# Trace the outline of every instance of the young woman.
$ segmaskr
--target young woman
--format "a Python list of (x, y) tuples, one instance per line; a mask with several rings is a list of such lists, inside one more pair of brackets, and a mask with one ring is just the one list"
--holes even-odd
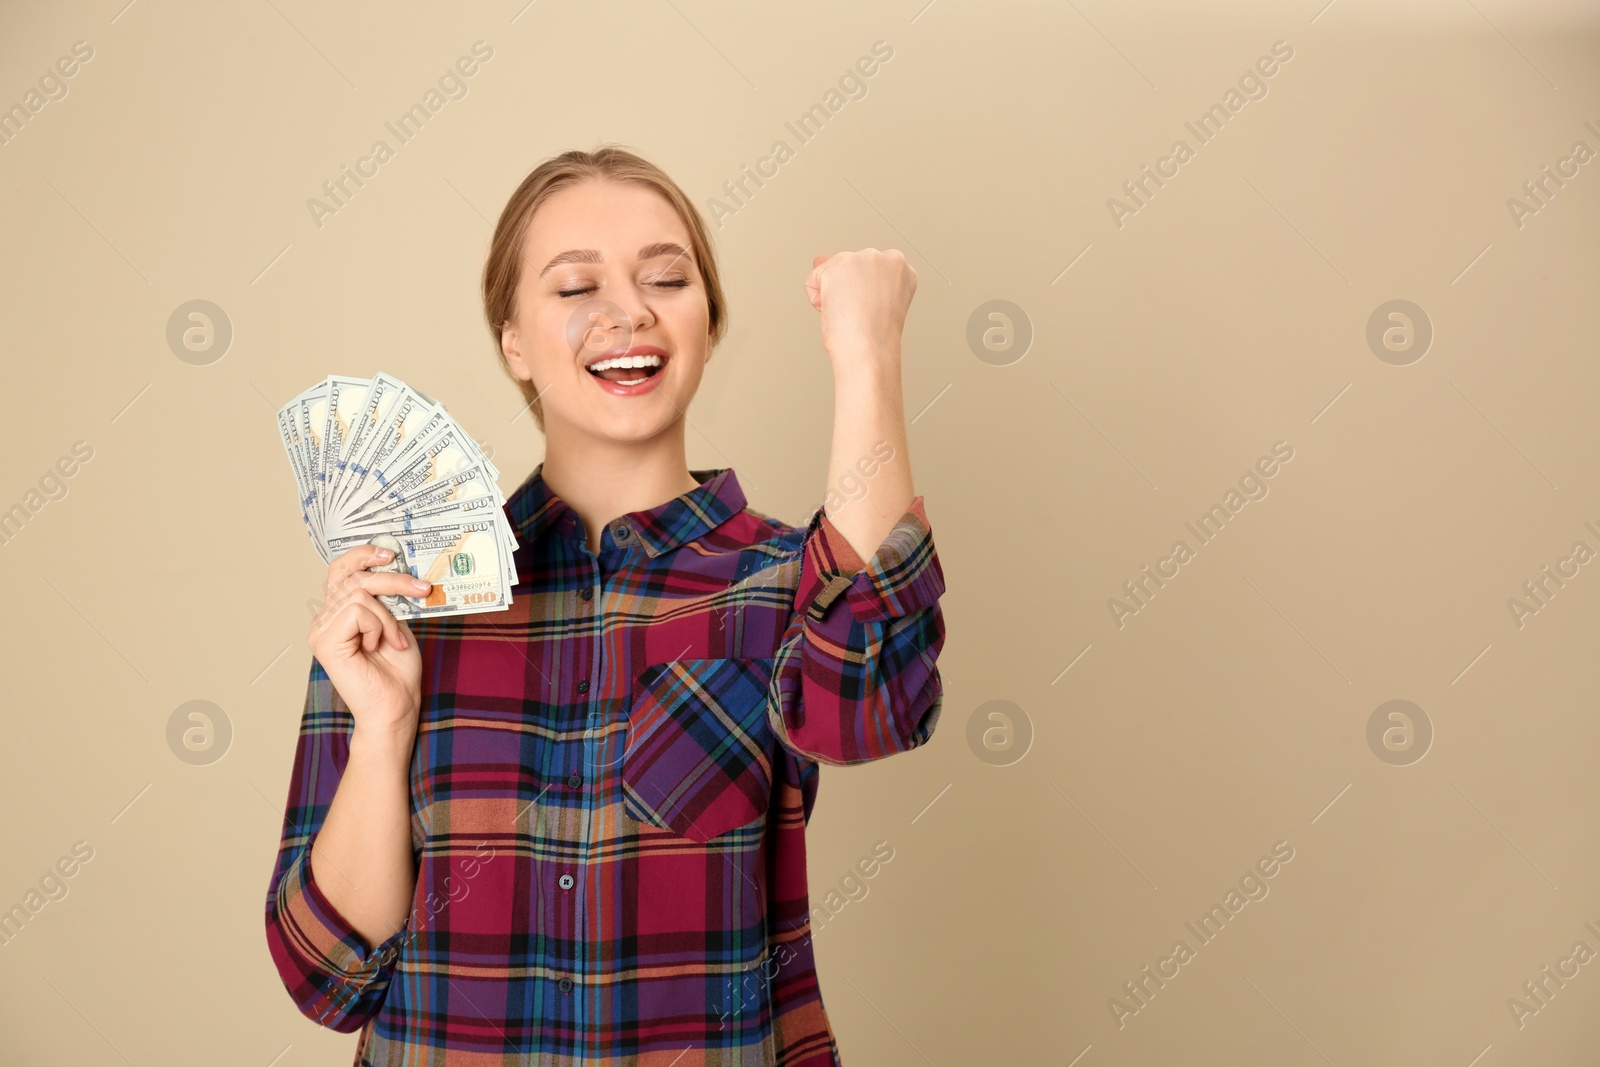
[(814, 971), (804, 836), (823, 764), (854, 765), (912, 749), (928, 741), (941, 711), (942, 575), (921, 496), (913, 495), (901, 399), (901, 333), (916, 279), (900, 252), (871, 249), (816, 257), (806, 284), (833, 367), (835, 406), (828, 493), (803, 529), (751, 509), (732, 468), (687, 469), (685, 415), (728, 317), (704, 220), (664, 172), (613, 145), (548, 159), (523, 180), (498, 220), (483, 278), (485, 310), (506, 370), (518, 381), (546, 438), (545, 458), (505, 504), (519, 543), (511, 609), (399, 623), (378, 598), (426, 592), (411, 576), (383, 569), (393, 554), (371, 544), (345, 552), (328, 567), (326, 600), (307, 637), (313, 657), (280, 846), (266, 901), (266, 939), (282, 979), (301, 1012), (325, 1027), (359, 1034), (357, 1065), (838, 1065), (839, 1058)]

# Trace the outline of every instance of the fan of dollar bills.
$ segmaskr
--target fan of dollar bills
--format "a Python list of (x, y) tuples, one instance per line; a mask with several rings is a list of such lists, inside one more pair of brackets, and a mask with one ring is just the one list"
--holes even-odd
[(467, 614), (508, 608), (515, 577), (513, 555), (519, 545), (505, 516), (494, 465), (440, 403), (386, 373), (367, 379), (331, 375), (278, 410), (279, 429), (298, 485), (303, 521), (325, 564), (354, 546), (371, 542), (395, 550), (394, 560), (379, 569), (407, 572), (432, 583), (431, 592), (416, 598), (386, 595), (380, 598), (397, 618)]

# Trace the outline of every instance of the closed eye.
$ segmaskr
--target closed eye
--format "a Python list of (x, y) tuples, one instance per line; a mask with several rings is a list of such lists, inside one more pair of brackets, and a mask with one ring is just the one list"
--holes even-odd
[[(681, 289), (686, 287), (691, 283), (686, 279), (672, 279), (649, 283), (662, 288)], [(596, 287), (589, 286), (581, 288), (568, 290), (558, 290), (558, 296), (564, 298), (594, 292)]]

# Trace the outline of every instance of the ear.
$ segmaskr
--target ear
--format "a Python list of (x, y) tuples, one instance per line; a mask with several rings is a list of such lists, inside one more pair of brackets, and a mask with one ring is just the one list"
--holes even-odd
[(501, 348), (508, 365), (519, 379), (531, 381), (532, 375), (520, 351), (520, 337), (514, 327), (508, 326), (502, 330), (500, 341)]

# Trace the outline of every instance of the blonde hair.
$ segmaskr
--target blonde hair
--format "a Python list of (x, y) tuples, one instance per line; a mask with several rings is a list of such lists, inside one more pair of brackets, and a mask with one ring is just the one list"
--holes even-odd
[(728, 314), (709, 232), (702, 217), (681, 188), (661, 168), (616, 144), (605, 144), (592, 151), (571, 150), (541, 162), (525, 178), (510, 197), (497, 222), (483, 272), (482, 287), (485, 314), (503, 370), (517, 385), (543, 433), (544, 419), (537, 383), (516, 378), (501, 346), (503, 332), (516, 313), (516, 295), (524, 262), (523, 248), (532, 217), (539, 206), (555, 192), (586, 180), (603, 178), (634, 183), (655, 190), (671, 204), (689, 231), (692, 252), (707, 292), (711, 348), (727, 331)]

